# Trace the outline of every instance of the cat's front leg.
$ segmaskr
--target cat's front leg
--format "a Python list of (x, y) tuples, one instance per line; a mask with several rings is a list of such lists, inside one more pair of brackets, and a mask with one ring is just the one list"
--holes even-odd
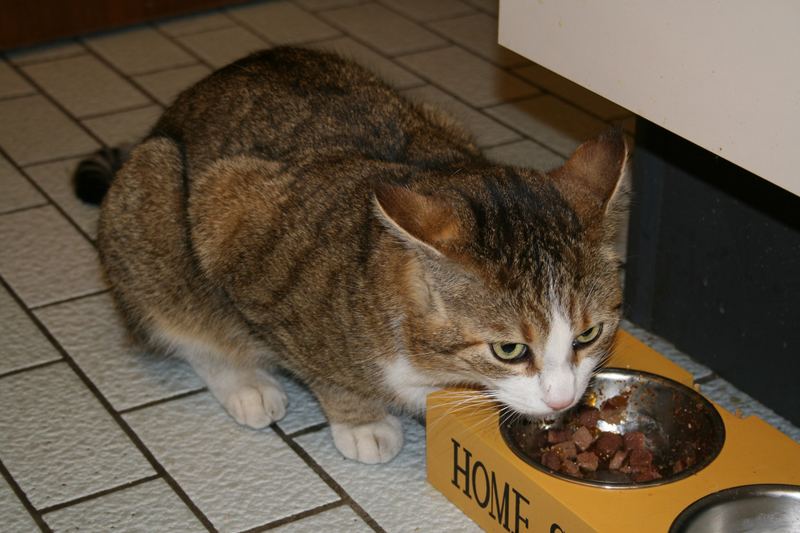
[(331, 431), (336, 448), (347, 458), (368, 464), (385, 463), (394, 458), (399, 452), (403, 444), (402, 424), (398, 418), (388, 413), (382, 403), (362, 397), (338, 388), (314, 387), (315, 392), (330, 423)]

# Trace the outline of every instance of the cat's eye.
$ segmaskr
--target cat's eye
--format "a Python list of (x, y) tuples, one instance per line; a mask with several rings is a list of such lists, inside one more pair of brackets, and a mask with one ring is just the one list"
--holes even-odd
[(573, 343), (573, 347), (577, 349), (582, 348), (588, 345), (597, 339), (602, 331), (602, 324), (596, 324), (583, 332), (574, 339)]
[(520, 343), (506, 343), (498, 342), (490, 344), (490, 347), (493, 355), (502, 361), (507, 362), (514, 362), (522, 360), (528, 354), (528, 346)]

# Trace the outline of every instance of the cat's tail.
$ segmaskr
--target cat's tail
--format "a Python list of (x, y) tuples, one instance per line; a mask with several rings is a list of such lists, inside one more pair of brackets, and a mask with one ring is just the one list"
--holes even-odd
[(99, 150), (79, 163), (73, 175), (73, 183), (75, 194), (83, 201), (90, 204), (99, 205), (109, 188), (115, 174), (122, 166), (130, 154), (131, 146), (123, 145), (118, 147), (106, 148)]

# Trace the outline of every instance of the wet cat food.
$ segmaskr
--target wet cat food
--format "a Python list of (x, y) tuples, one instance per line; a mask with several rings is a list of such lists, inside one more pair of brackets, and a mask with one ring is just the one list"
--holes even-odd
[[(598, 409), (593, 407), (584, 407), (568, 415), (563, 428), (547, 430), (546, 445), (541, 449), (540, 462), (547, 468), (580, 478), (599, 471), (605, 471), (617, 474), (620, 478), (635, 482), (649, 481), (662, 478), (662, 474), (654, 463), (654, 452), (649, 448), (645, 434), (639, 431), (632, 431), (621, 434), (598, 429), (598, 423), (602, 421), (610, 424), (618, 424), (624, 415), (628, 400), (623, 394), (608, 399)], [(667, 468), (670, 473), (676, 473), (684, 469), (694, 459), (689, 455), (685, 454)]]

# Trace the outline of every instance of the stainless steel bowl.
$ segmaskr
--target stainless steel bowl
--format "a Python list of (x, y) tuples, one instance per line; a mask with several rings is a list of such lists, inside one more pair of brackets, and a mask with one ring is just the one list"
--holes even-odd
[[(605, 400), (621, 394), (628, 395), (628, 403), (618, 423), (598, 423), (599, 430), (620, 433), (639, 431), (644, 433), (654, 456), (654, 464), (660, 466), (661, 479), (636, 483), (617, 472), (601, 469), (582, 478), (574, 477), (563, 472), (551, 470), (540, 463), (542, 451), (546, 446), (546, 436), (549, 429), (562, 428), (565, 415), (554, 421), (515, 419), (501, 422), (501, 433), (506, 443), (514, 453), (535, 468), (557, 477), (578, 483), (609, 488), (636, 488), (663, 484), (682, 479), (699, 471), (716, 458), (725, 442), (725, 429), (721, 418), (711, 403), (693, 389), (665, 377), (641, 371), (611, 368), (599, 372), (590, 384), (582, 405), (601, 405)], [(670, 466), (689, 448), (696, 458), (693, 465), (678, 473), (672, 473)]]
[(670, 528), (669, 533), (759, 533), (796, 532), (800, 531), (800, 485), (757, 484), (732, 488), (711, 494), (693, 503), (680, 514)]

